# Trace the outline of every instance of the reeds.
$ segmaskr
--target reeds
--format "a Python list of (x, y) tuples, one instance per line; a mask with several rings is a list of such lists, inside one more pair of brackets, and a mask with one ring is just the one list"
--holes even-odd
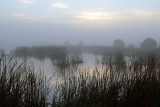
[[(67, 75), (68, 77), (64, 79), (62, 84), (54, 85), (51, 91), (51, 84), (49, 84), (49, 80), (45, 77), (44, 72), (35, 72), (34, 68), (29, 67), (24, 63), (19, 64), (15, 61), (14, 63), (12, 59), (6, 60), (8, 59), (4, 57), (0, 59), (0, 107), (46, 107), (49, 105), (53, 107), (149, 107), (160, 107), (160, 65), (154, 57), (148, 58), (140, 58), (132, 57), (130, 62), (132, 63), (130, 64), (125, 63), (127, 62), (123, 62), (121, 69), (117, 68), (117, 64), (114, 60), (110, 59), (106, 62), (108, 63), (95, 67), (94, 71), (84, 70), (80, 71), (77, 75)], [(53, 98), (51, 100), (50, 97), (52, 94)]]
[(71, 53), (71, 52), (61, 54), (56, 60), (52, 60), (52, 64), (53, 64), (55, 69), (57, 70), (54, 70), (58, 72), (56, 73), (63, 75), (69, 73), (67, 74), (72, 74), (72, 73), (77, 71), (78, 66), (82, 63), (83, 63), (82, 56), (78, 51), (74, 51), (74, 52)]
[(49, 87), (48, 82), (43, 73), (37, 73), (30, 67), (29, 67), (24, 63), (19, 64), (15, 61), (14, 63), (12, 60), (12, 58), (8, 60), (8, 58), (0, 58), (0, 107), (42, 107), (46, 106), (48, 100), (47, 100), (49, 92)]
[(108, 64), (107, 63), (103, 69), (103, 70), (96, 68), (92, 73), (89, 71), (85, 71), (81, 72), (78, 76), (73, 77), (67, 77), (70, 79), (65, 80), (64, 84), (60, 85), (59, 88), (60, 98), (55, 102), (59, 102), (59, 106), (68, 107), (149, 107), (159, 107), (160, 105), (160, 71), (158, 68), (158, 63), (153, 58), (151, 61), (142, 59), (137, 61), (138, 60), (134, 57), (133, 57), (130, 65), (128, 66), (123, 65), (123, 69), (121, 69), (117, 68), (117, 63), (113, 63), (111, 59)]

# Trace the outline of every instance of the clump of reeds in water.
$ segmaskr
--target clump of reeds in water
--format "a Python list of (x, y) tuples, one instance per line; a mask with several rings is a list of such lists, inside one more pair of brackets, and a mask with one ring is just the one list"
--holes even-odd
[[(58, 103), (59, 106), (68, 107), (149, 107), (159, 107), (160, 105), (160, 71), (159, 66), (155, 59), (153, 58), (150, 60), (145, 60), (145, 58), (141, 58), (137, 63), (136, 57), (132, 57), (131, 64), (127, 66), (123, 65), (123, 69), (115, 68), (117, 63), (113, 63), (111, 59), (108, 64), (107, 63), (103, 69), (103, 70), (97, 68), (91, 73), (90, 71), (86, 72), (84, 71), (79, 73), (79, 75), (74, 77), (73, 76), (68, 79), (64, 81), (64, 84), (62, 84), (58, 87), (59, 89), (58, 94), (59, 92), (59, 97), (56, 99), (54, 95), (55, 101), (54, 99), (53, 104)], [(152, 62), (147, 62), (150, 61)]]
[(82, 63), (83, 63), (82, 57), (80, 53), (78, 52), (74, 52), (72, 53), (62, 53), (61, 55), (57, 56), (57, 59), (56, 60), (52, 60), (52, 62), (54, 66), (55, 70), (56, 68), (57, 73), (63, 74), (64, 75), (66, 71), (68, 73), (72, 71), (77, 71), (78, 65)]
[(2, 57), (4, 58), (0, 58), (0, 107), (45, 107), (47, 104), (49, 92), (50, 89), (48, 84), (49, 84), (46, 78), (43, 73), (43, 72), (36, 73), (36, 72), (24, 63), (18, 64), (17, 61), (13, 61), (12, 58), (8, 59), (10, 58)]

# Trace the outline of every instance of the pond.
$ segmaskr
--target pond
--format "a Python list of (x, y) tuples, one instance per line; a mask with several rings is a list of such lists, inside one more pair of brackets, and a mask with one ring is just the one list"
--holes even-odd
[(77, 75), (80, 71), (84, 71), (85, 72), (86, 70), (91, 72), (95, 69), (96, 63), (96, 59), (101, 59), (101, 56), (99, 55), (87, 54), (86, 53), (82, 54), (83, 63), (82, 61), (82, 63), (72, 64), (69, 66), (65, 66), (64, 68), (55, 64), (55, 63), (48, 58), (43, 59), (45, 60), (41, 60), (31, 57), (29, 57), (25, 59), (16, 57), (13, 59), (16, 61), (18, 61), (18, 63), (24, 62), (29, 66), (35, 70), (36, 72), (43, 71), (44, 71), (45, 76), (49, 79), (50, 77), (51, 79), (51, 85), (56, 83), (59, 82), (59, 83), (64, 80), (64, 76), (67, 75)]

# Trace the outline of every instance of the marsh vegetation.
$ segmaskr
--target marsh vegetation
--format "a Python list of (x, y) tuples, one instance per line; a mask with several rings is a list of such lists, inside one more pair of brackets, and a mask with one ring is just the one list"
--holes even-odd
[[(121, 40), (116, 40), (123, 45), (118, 45), (115, 42), (115, 47), (109, 47), (85, 46), (81, 47), (75, 46), (68, 47), (62, 46), (52, 46), (30, 47), (20, 47), (15, 49), (13, 53), (14, 57), (12, 58), (9, 56), (5, 56), (5, 52), (1, 53), (0, 62), (0, 106), (5, 107), (49, 107), (47, 106), (56, 107), (148, 107), (160, 107), (160, 75), (159, 48), (143, 48), (143, 52), (141, 52), (141, 48), (136, 48), (132, 46), (128, 47), (124, 47), (124, 45)], [(32, 65), (27, 64), (27, 58), (34, 58), (42, 61), (48, 58), (50, 62), (54, 69), (48, 74), (44, 69), (37, 69)], [(82, 55), (85, 53), (95, 54), (95, 62), (92, 66), (92, 70), (85, 60), (87, 58)], [(24, 62), (21, 63), (17, 60), (13, 60), (15, 56), (23, 58)], [(96, 57), (98, 53), (100, 57)], [(88, 67), (84, 67), (85, 64)]]
[(0, 105), (5, 107), (20, 106), (18, 107), (25, 106), (27, 107), (32, 106), (42, 106), (65, 107), (95, 107), (99, 106), (104, 107), (126, 107), (130, 106), (132, 107), (139, 106), (137, 107), (146, 106), (159, 106), (160, 96), (159, 98), (160, 90), (159, 92), (160, 86), (160, 65), (154, 57), (146, 58), (131, 57), (130, 60), (131, 63), (129, 65), (125, 62), (121, 65), (119, 65), (119, 62), (111, 58), (107, 60), (105, 64), (102, 64), (102, 60), (99, 60), (93, 71), (90, 71), (86, 69), (81, 70), (76, 73), (76, 75), (60, 75), (65, 77), (54, 83), (53, 85), (51, 79), (46, 77), (44, 72), (42, 71), (35, 72), (34, 68), (28, 66), (24, 63), (19, 64), (11, 59), (5, 58), (1, 58), (0, 79), (1, 94)]

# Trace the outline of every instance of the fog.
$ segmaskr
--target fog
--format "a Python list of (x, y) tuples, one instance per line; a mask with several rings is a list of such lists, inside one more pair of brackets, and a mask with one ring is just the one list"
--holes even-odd
[[(18, 46), (29, 46), (56, 45), (63, 45), (67, 41), (72, 45), (78, 44), (81, 40), (85, 45), (112, 46), (115, 39), (122, 39), (126, 45), (133, 44), (137, 47), (139, 47), (141, 43), (145, 38), (149, 37), (155, 39), (159, 44), (160, 38), (160, 17), (159, 10), (158, 1), (155, 2), (147, 1), (140, 2), (136, 0), (131, 3), (125, 0), (116, 2), (112, 1), (107, 1), (103, 0), (99, 2), (95, 0), (93, 2), (79, 1), (75, 2), (71, 1), (57, 3), (56, 1), (51, 2), (47, 1), (46, 2), (34, 0), (35, 1), (25, 0), (19, 0), (15, 1), (3, 1), (0, 5), (1, 12), (0, 17), (0, 48), (8, 49), (12, 49)], [(78, 4), (86, 4), (83, 6)], [(7, 5), (9, 2), (10, 6)]]
[(135, 46), (139, 46), (140, 44), (144, 39), (145, 38), (150, 37), (154, 39), (158, 42), (160, 41), (160, 29), (159, 31), (160, 26), (158, 23), (154, 23), (150, 24), (151, 22), (144, 23), (144, 22), (138, 23), (140, 24), (136, 23), (136, 24), (132, 22), (130, 24), (128, 23), (124, 25), (122, 23), (122, 28), (121, 25), (117, 25), (121, 27), (107, 28), (97, 28), (87, 27), (89, 28), (82, 26), (77, 26), (73, 24), (52, 24), (33, 22), (26, 22), (19, 20), (21, 21), (12, 21), (8, 20), (10, 21), (1, 21), (0, 28), (0, 48), (7, 48), (9, 49), (13, 48), (17, 46), (22, 46), (43, 45), (61, 45), (66, 41), (70, 42), (70, 44), (76, 44), (80, 41), (83, 41), (85, 45), (107, 45), (111, 46), (112, 45), (114, 40), (116, 39), (120, 39), (124, 40), (125, 44), (134, 44)]
[(160, 0), (77, 0), (1, 0), (0, 5), (0, 107), (31, 107), (48, 107), (52, 106), (61, 107), (107, 107), (124, 107), (122, 106), (130, 107), (134, 106), (141, 107), (150, 105), (160, 107), (160, 34)]

